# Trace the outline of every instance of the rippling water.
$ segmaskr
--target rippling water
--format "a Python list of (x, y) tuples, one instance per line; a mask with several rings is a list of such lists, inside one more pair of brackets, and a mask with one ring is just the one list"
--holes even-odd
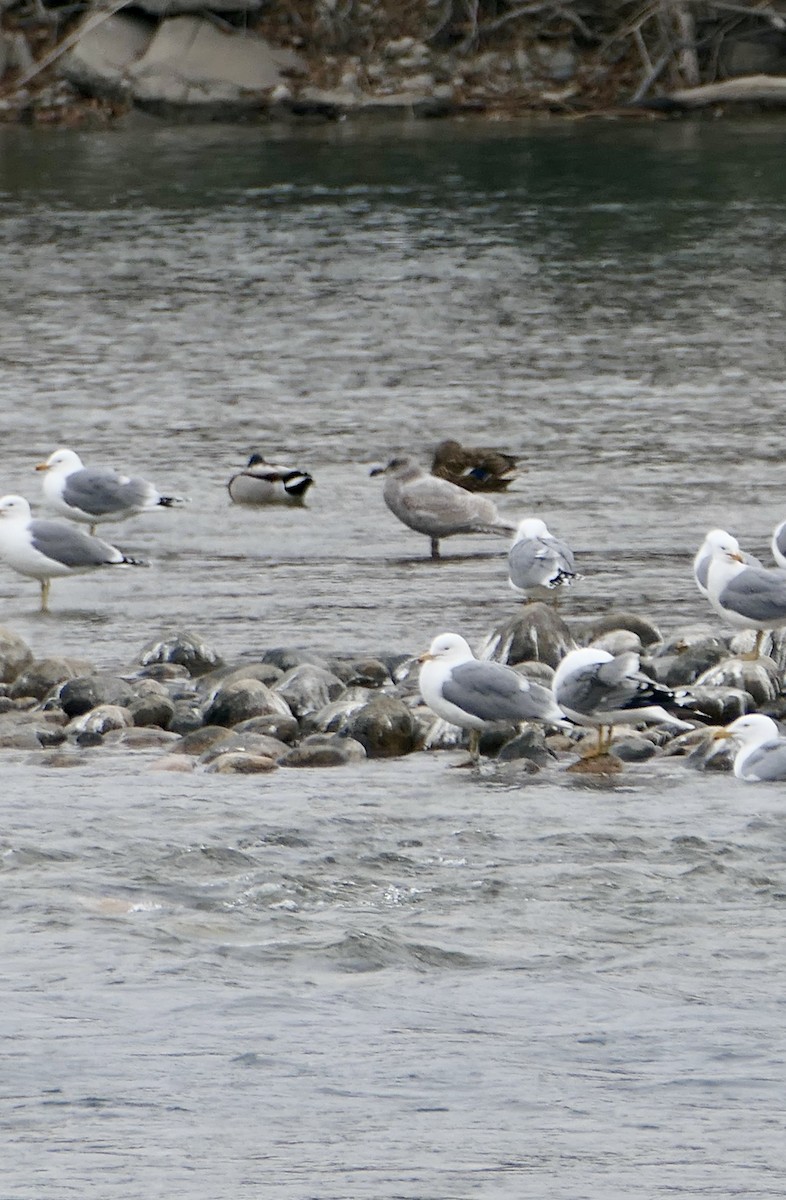
[[(784, 388), (782, 123), (641, 126), (431, 126), (315, 129), (296, 136), (255, 129), (139, 130), (103, 134), (0, 129), (2, 489), (38, 497), (33, 465), (60, 443), (144, 473), (191, 505), (111, 527), (114, 541), (153, 560), (149, 573), (54, 582), (52, 615), (37, 615), (37, 588), (0, 567), (1, 619), (42, 654), (68, 652), (114, 670), (130, 665), (147, 638), (169, 628), (195, 629), (231, 660), (282, 643), (327, 651), (418, 650), (444, 627), (477, 638), (516, 609), (505, 582), (503, 543), (455, 538), (438, 566), (426, 561), (427, 542), (394, 521), (367, 469), (399, 449), (428, 448), (448, 433), (521, 451), (529, 470), (501, 506), (515, 518), (535, 510), (579, 550), (585, 581), (570, 600), (577, 615), (623, 605), (653, 616), (666, 629), (709, 615), (690, 581), (689, 559), (708, 526), (727, 525), (759, 554), (783, 510), (780, 420)], [(151, 759), (100, 749), (70, 771), (47, 768), (44, 757), (3, 757), (2, 867), (3, 1200), (69, 1196), (371, 1198), (718, 1196), (782, 1195), (784, 821), (780, 789), (694, 775), (677, 761), (645, 763), (607, 787), (586, 787), (553, 770), (531, 779), (511, 765), (452, 773), (441, 755), (241, 780), (151, 773)], [(255, 445), (310, 469), (318, 480), (305, 510), (268, 513), (229, 507), (224, 481)]]

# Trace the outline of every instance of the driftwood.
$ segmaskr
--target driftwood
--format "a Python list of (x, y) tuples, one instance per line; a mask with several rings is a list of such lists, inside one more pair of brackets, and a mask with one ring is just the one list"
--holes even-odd
[(751, 75), (695, 87), (676, 90), (655, 100), (643, 102), (645, 106), (691, 110), (722, 103), (762, 103), (786, 106), (786, 76)]

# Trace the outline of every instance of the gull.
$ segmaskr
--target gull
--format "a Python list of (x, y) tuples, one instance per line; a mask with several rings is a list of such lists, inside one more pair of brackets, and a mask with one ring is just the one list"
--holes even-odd
[(436, 715), (453, 724), (470, 731), (469, 748), (472, 761), (476, 763), (481, 731), (492, 726), (535, 720), (558, 723), (564, 721), (564, 715), (556, 704), (551, 689), (526, 678), (511, 668), (502, 664), (477, 660), (466, 640), (456, 633), (446, 632), (436, 636), (428, 650), (419, 656), (420, 669), (419, 682), (422, 697), (425, 703)]
[(598, 746), (592, 757), (607, 754), (611, 745), (614, 724), (636, 724), (641, 722), (668, 723), (682, 730), (693, 728), (689, 723), (675, 718), (662, 707), (663, 703), (675, 701), (674, 693), (641, 672), (638, 654), (630, 650), (615, 656), (599, 648), (589, 647), (569, 652), (559, 664), (552, 685), (556, 702), (567, 717), (578, 724), (598, 728)]
[(185, 504), (184, 498), (160, 494), (153, 484), (141, 478), (123, 475), (108, 467), (85, 467), (77, 452), (67, 448), (59, 448), (44, 462), (37, 464), (36, 470), (46, 473), (43, 479), (43, 494), (50, 506), (61, 515), (90, 526), (90, 533), (94, 534), (98, 523), (123, 519), (159, 506), (170, 507)]
[(435, 450), (430, 472), (435, 476), (446, 479), (471, 492), (484, 491), (504, 491), (516, 477), (517, 458), (489, 447), (466, 447), (454, 440), (448, 439), (439, 443)]
[[(721, 529), (715, 529), (708, 532), (701, 546), (694, 557), (693, 566), (694, 579), (699, 590), (704, 596), (708, 597), (707, 584), (707, 575), (714, 548), (718, 545), (724, 545), (733, 546), (747, 565), (762, 567), (760, 560), (753, 556), (742, 551), (737, 540), (732, 535)], [(781, 565), (786, 566), (786, 558)]]
[[(712, 542), (712, 553), (707, 574), (707, 597), (718, 613), (736, 627), (756, 630), (754, 650), (739, 657), (749, 659), (758, 659), (765, 632), (786, 625), (786, 570), (780, 567), (767, 568), (746, 563), (734, 538), (718, 536)], [(712, 531), (718, 535), (723, 531)]]
[(540, 518), (528, 518), (521, 521), (508, 554), (508, 567), (509, 583), (513, 590), (526, 594), (540, 588), (552, 589), (572, 584), (577, 577), (573, 552), (567, 545), (551, 535), (545, 523)]
[(249, 458), (246, 467), (232, 476), (227, 485), (231, 501), (239, 504), (262, 505), (281, 503), (303, 505), (308, 490), (314, 482), (312, 476), (304, 471), (283, 465), (268, 463), (260, 452), (253, 452)]
[(786, 568), (786, 521), (779, 524), (774, 530), (771, 541), (771, 547), (773, 556), (778, 566), (782, 568)]
[(430, 538), (432, 560), (440, 557), (439, 542), (443, 538), (460, 534), (484, 533), (502, 535), (512, 533), (515, 528), (501, 517), (492, 501), (486, 497), (473, 494), (447, 480), (435, 477), (428, 472), (412, 457), (393, 458), (385, 467), (372, 468), (370, 475), (386, 474), (382, 496), (390, 510), (408, 527)]
[(739, 747), (735, 755), (733, 768), (735, 777), (751, 782), (786, 780), (786, 739), (781, 734), (774, 720), (762, 714), (749, 714), (741, 716), (713, 735), (714, 739), (730, 738), (737, 742)]
[(0, 499), (0, 559), (20, 574), (38, 579), (41, 585), (41, 612), (48, 611), (49, 592), (52, 578), (85, 573), (99, 568), (121, 566), (147, 566), (146, 562), (126, 556), (117, 548), (65, 522), (57, 520), (33, 519), (28, 501), (19, 495), (6, 495)]

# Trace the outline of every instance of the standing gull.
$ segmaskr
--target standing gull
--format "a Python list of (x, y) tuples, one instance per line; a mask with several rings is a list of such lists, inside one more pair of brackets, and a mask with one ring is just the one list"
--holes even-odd
[(484, 491), (504, 491), (516, 477), (517, 458), (489, 447), (466, 447), (451, 439), (439, 443), (435, 450), (430, 472), (435, 476), (446, 479), (471, 492)]
[(748, 782), (775, 781), (786, 781), (786, 739), (781, 734), (774, 720), (762, 714), (749, 714), (740, 717), (714, 734), (714, 739), (731, 738), (737, 742), (739, 747), (735, 755), (733, 767), (735, 776)]
[(47, 612), (51, 578), (85, 573), (100, 568), (114, 566), (147, 566), (145, 562), (125, 556), (119, 549), (62, 521), (33, 519), (28, 501), (17, 494), (0, 497), (0, 559), (20, 574), (38, 579), (41, 585), (41, 612)]
[(739, 656), (753, 660), (759, 657), (762, 641), (766, 631), (786, 625), (786, 571), (782, 568), (769, 568), (747, 565), (734, 538), (715, 537), (707, 576), (707, 593), (709, 601), (718, 613), (736, 627), (757, 630), (753, 652)]
[(36, 466), (36, 470), (44, 472), (43, 491), (45, 499), (59, 514), (89, 525), (92, 535), (98, 523), (123, 519), (160, 506), (169, 507), (182, 505), (185, 501), (179, 497), (161, 495), (152, 483), (141, 478), (122, 475), (108, 467), (85, 467), (77, 453), (70, 449), (60, 448), (51, 454), (49, 458)]
[[(707, 577), (714, 548), (719, 545), (727, 545), (736, 549), (745, 563), (751, 566), (762, 566), (761, 562), (756, 557), (741, 551), (738, 541), (732, 535), (721, 529), (716, 529), (709, 531), (694, 558), (693, 565), (694, 578), (699, 591), (706, 597), (708, 596), (707, 585)], [(786, 565), (785, 559), (782, 565)]]
[(502, 535), (513, 533), (514, 527), (500, 516), (493, 501), (485, 497), (471, 493), (447, 480), (435, 477), (422, 468), (413, 457), (391, 459), (387, 466), (372, 469), (371, 475), (386, 474), (382, 496), (390, 510), (408, 527), (430, 538), (432, 559), (440, 559), (439, 543), (442, 538), (462, 534), (484, 533)]
[(575, 565), (573, 552), (567, 545), (551, 535), (545, 523), (537, 518), (527, 518), (520, 523), (508, 555), (508, 572), (510, 585), (515, 591), (527, 594), (540, 589), (551, 589), (571, 585), (576, 577)]
[(771, 541), (771, 547), (773, 556), (778, 566), (782, 568), (786, 568), (786, 521), (779, 524), (774, 530)]
[(469, 749), (472, 760), (477, 762), (480, 732), (489, 727), (532, 720), (560, 722), (565, 720), (549, 688), (529, 680), (514, 670), (502, 664), (477, 660), (463, 636), (447, 632), (435, 637), (428, 651), (419, 656), (420, 665), (419, 683), (423, 700), (437, 715), (450, 723), (470, 731)]
[(640, 672), (639, 655), (631, 651), (614, 656), (598, 648), (590, 647), (569, 652), (558, 666), (553, 683), (554, 698), (567, 717), (579, 724), (598, 728), (597, 756), (609, 753), (614, 723), (635, 724), (640, 722), (669, 723), (682, 730), (691, 728), (690, 724), (672, 716), (662, 707), (663, 703), (674, 702), (674, 693)]
[(267, 462), (262, 454), (256, 452), (251, 455), (245, 468), (232, 476), (227, 485), (230, 497), (234, 503), (256, 505), (283, 503), (303, 505), (308, 490), (314, 482), (312, 476), (306, 472), (287, 466)]

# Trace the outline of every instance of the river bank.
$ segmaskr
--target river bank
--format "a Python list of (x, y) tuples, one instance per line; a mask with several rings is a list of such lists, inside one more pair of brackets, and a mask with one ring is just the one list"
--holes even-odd
[(446, 3), (437, 9), (434, 5), (272, 3), (260, 8), (256, 0), (218, 0), (208, 9), (192, 0), (163, 5), (158, 0), (120, 1), (102, 8), (5, 0), (0, 9), (0, 121), (66, 125), (111, 125), (141, 113), (172, 121), (317, 121), (398, 116), (414, 118), (479, 115), (494, 119), (527, 115), (645, 117), (710, 108), (715, 113), (746, 108), (782, 107), (786, 102), (786, 54), (779, 17), (767, 11), (706, 4), (698, 15), (680, 0), (650, 9), (599, 5), (589, 13), (568, 6)]

